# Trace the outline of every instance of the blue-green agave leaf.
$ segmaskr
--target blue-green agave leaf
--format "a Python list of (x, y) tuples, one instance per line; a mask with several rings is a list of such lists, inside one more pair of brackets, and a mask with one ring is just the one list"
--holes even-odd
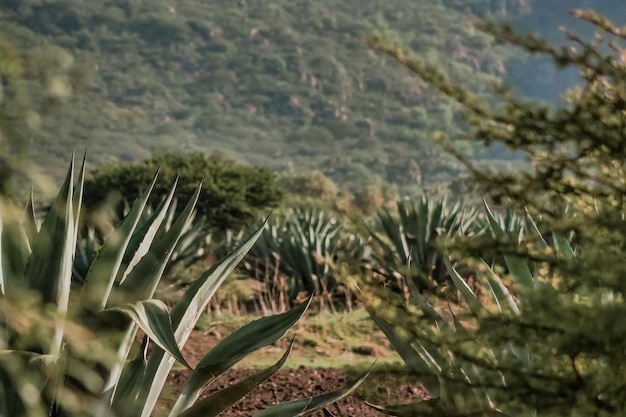
[[(260, 235), (267, 221), (261, 227), (228, 256), (213, 266), (193, 283), (173, 308), (171, 315), (176, 340), (179, 345), (184, 345), (200, 316), (205, 310), (214, 293), (248, 252)], [(162, 350), (156, 349), (151, 354), (148, 365), (147, 379), (143, 385), (144, 391), (137, 401), (138, 409), (137, 415), (144, 417), (149, 417), (157, 401), (162, 388), (166, 381), (173, 363), (169, 359), (164, 357)]]
[(284, 365), (290, 353), (293, 346), (293, 339), (283, 355), (275, 364), (268, 368), (257, 372), (254, 374), (245, 378), (237, 383), (218, 391), (198, 402), (181, 414), (176, 414), (173, 410), (171, 416), (182, 417), (216, 417), (223, 411), (234, 404), (259, 385), (270, 377)]
[(285, 313), (264, 317), (247, 324), (234, 332), (221, 341), (202, 358), (195, 368), (195, 373), (191, 375), (184, 388), (170, 415), (173, 417), (187, 408), (199, 397), (202, 387), (252, 352), (274, 343), (284, 335), (304, 314), (311, 302), (312, 297), (306, 302)]
[(134, 321), (144, 332), (147, 336), (151, 339), (162, 349), (166, 351), (178, 361), (190, 369), (192, 369), (185, 359), (180, 351), (174, 335), (171, 318), (166, 305), (161, 300), (152, 299), (138, 302), (134, 304), (127, 304), (105, 310), (105, 312), (119, 312), (125, 315)]

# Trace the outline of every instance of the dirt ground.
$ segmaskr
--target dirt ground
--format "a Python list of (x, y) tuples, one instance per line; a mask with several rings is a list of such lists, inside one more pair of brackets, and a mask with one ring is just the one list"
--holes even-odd
[[(281, 402), (324, 394), (342, 387), (348, 381), (354, 377), (344, 371), (335, 369), (313, 369), (302, 367), (292, 370), (281, 370), (260, 386), (254, 390), (228, 410), (219, 415), (226, 417), (243, 416), (252, 416), (257, 412), (271, 405)], [(387, 402), (402, 403), (414, 401), (424, 395), (416, 382), (410, 383), (408, 378), (404, 376), (396, 376), (392, 386), (386, 383), (375, 388), (375, 392), (367, 392), (369, 399), (383, 405)], [(343, 399), (335, 406), (330, 406), (328, 410), (337, 416), (366, 417), (382, 416), (383, 415), (365, 404), (358, 397), (364, 394), (360, 388), (355, 395), (351, 395)], [(221, 389), (254, 372), (250, 370), (235, 369), (229, 371), (212, 384), (204, 394), (204, 396)], [(374, 373), (365, 382), (365, 388), (369, 391), (375, 386), (380, 374)], [(172, 377), (172, 384), (182, 386), (186, 378), (181, 372)], [(311, 415), (323, 417), (325, 413), (321, 411)], [(389, 375), (384, 376), (387, 380)]]
[[(220, 416), (252, 416), (258, 411), (276, 403), (320, 395), (342, 388), (348, 382), (358, 377), (374, 365), (369, 376), (357, 391), (338, 403), (339, 410), (334, 406), (329, 407), (330, 414), (319, 412), (313, 416), (353, 416), (365, 417), (382, 415), (364, 403), (361, 398), (380, 405), (406, 403), (425, 397), (418, 381), (404, 372), (396, 354), (391, 350), (385, 337), (365, 323), (359, 325), (367, 327), (359, 329), (362, 345), (343, 337), (339, 333), (347, 334), (349, 330), (345, 324), (335, 330), (332, 320), (341, 320), (331, 316), (322, 318), (327, 324), (322, 335), (312, 334), (310, 319), (290, 333), (296, 341), (286, 366)], [(282, 338), (277, 344), (255, 353), (207, 387), (204, 396), (221, 389), (272, 363), (281, 356), (291, 337)], [(218, 326), (210, 330), (196, 330), (183, 350), (183, 355), (193, 367), (209, 349), (237, 326), (231, 328), (227, 325)], [(173, 371), (168, 389), (174, 394), (180, 391), (188, 376), (188, 370)], [(340, 357), (336, 363), (331, 359)], [(361, 339), (367, 333), (368, 339)]]

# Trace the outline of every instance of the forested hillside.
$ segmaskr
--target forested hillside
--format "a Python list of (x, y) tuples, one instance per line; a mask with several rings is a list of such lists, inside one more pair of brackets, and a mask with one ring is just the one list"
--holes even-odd
[[(395, 182), (407, 193), (417, 190), (421, 181), (444, 182), (456, 176), (459, 168), (433, 144), (434, 131), (455, 132), (459, 127), (455, 108), (390, 61), (367, 50), (362, 40), (377, 34), (419, 54), (428, 63), (443, 69), (448, 76), (475, 91), (488, 93), (490, 82), (506, 78), (520, 86), (543, 75), (517, 51), (493, 45), (489, 37), (475, 30), (470, 23), (478, 17), (490, 16), (510, 20), (528, 31), (567, 22), (566, 8), (584, 6), (585, 1), (475, 0), (271, 0), (175, 0), (107, 0), (96, 2), (81, 0), (0, 0), (0, 33), (28, 53), (26, 76), (33, 80), (42, 62), (62, 74), (72, 94), (43, 119), (38, 129), (30, 132), (31, 154), (38, 161), (52, 168), (63, 165), (69, 150), (88, 148), (91, 161), (101, 162), (112, 159), (131, 160), (148, 157), (154, 149), (219, 151), (230, 157), (286, 172), (319, 169), (336, 181), (354, 187), (377, 182)], [(607, 1), (597, 11), (614, 10), (619, 1)], [(539, 91), (553, 95), (563, 86), (559, 84)], [(474, 149), (459, 143), (464, 152), (472, 154)], [(30, 88), (38, 90), (34, 80)]]

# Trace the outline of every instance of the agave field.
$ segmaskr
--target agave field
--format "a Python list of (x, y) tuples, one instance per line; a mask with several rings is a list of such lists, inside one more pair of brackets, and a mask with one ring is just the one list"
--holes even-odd
[[(144, 212), (150, 188), (134, 203), (128, 214), (112, 234), (107, 237), (80, 280), (72, 280), (80, 224), (84, 163), (75, 180), (73, 161), (59, 194), (41, 224), (32, 215), (32, 202), (23, 216), (7, 203), (3, 206), (2, 265), (0, 278), (2, 329), (0, 416), (92, 415), (103, 416), (151, 416), (175, 363), (191, 369), (181, 351), (216, 290), (242, 259), (262, 232), (263, 226), (246, 239), (224, 258), (199, 275), (170, 309), (154, 295), (165, 269), (191, 220), (198, 191), (174, 221), (167, 222), (175, 190), (175, 183), (168, 197), (152, 212)], [(168, 412), (170, 416), (200, 416), (217, 415), (266, 379), (282, 366), (291, 349), (290, 345), (276, 363), (213, 395), (196, 402), (202, 388), (247, 355), (264, 346), (276, 342), (303, 314), (310, 303), (309, 299), (286, 312), (261, 318), (235, 331), (206, 353), (194, 367), (177, 400)], [(338, 391), (319, 397), (301, 399), (267, 407), (257, 416), (301, 415), (323, 408), (356, 388), (366, 377), (361, 376)]]
[[(215, 416), (230, 409), (251, 392), (260, 399), (245, 412), (259, 416), (298, 416), (321, 412), (335, 416), (329, 407), (339, 400), (354, 416), (383, 414), (405, 416), (462, 408), (477, 414), (504, 415), (494, 405), (492, 384), (515, 385), (516, 374), (495, 366), (492, 372), (480, 371), (461, 351), (452, 353), (440, 344), (440, 334), (462, 338), (475, 328), (487, 328), (490, 318), (520, 315), (524, 295), (548, 285), (538, 278), (539, 268), (501, 250), (468, 255), (456, 254), (449, 243), (455, 239), (492, 239), (515, 246), (527, 240), (562, 257), (576, 257), (576, 249), (566, 237), (544, 232), (530, 216), (509, 211), (493, 212), (486, 203), (482, 208), (427, 198), (398, 202), (395, 210), (384, 209), (362, 224), (353, 224), (336, 213), (315, 208), (297, 207), (276, 213), (253, 228), (213, 235), (204, 227), (205, 219), (193, 216), (198, 193), (177, 208), (174, 183), (168, 196), (156, 207), (147, 206), (150, 188), (127, 208), (125, 217), (111, 233), (103, 234), (80, 221), (84, 163), (75, 178), (73, 161), (57, 197), (43, 219), (34, 214), (32, 198), (24, 211), (5, 201), (2, 207), (0, 290), (0, 416), (172, 416)], [(521, 345), (500, 343), (496, 333), (480, 332), (480, 338), (463, 344), (465, 350), (490, 348), (489, 356), (494, 363), (515, 363), (528, 368), (536, 359)], [(381, 377), (367, 378), (394, 362), (418, 379), (396, 383), (411, 395), (396, 399), (404, 403), (395, 406), (391, 397), (380, 399)], [(353, 325), (355, 343), (342, 351), (323, 349), (324, 343), (337, 345), (348, 338), (348, 327), (329, 335), (328, 329), (333, 317), (356, 317), (372, 326)], [(320, 375), (309, 370), (326, 366), (322, 393), (276, 386), (285, 383), (285, 372), (291, 372), (292, 380), (312, 380)], [(335, 359), (321, 363), (315, 356), (308, 364), (292, 360), (286, 371), (280, 371), (292, 351), (304, 356), (303, 345)], [(225, 331), (218, 323), (237, 314), (255, 318)], [(458, 375), (471, 383), (463, 385), (441, 375)], [(407, 320), (394, 321), (398, 310), (410, 312)], [(300, 340), (280, 340), (291, 328)], [(306, 315), (305, 322), (322, 324), (303, 326), (299, 321)], [(393, 390), (394, 382), (386, 381), (384, 389)], [(351, 413), (335, 405), (340, 416)], [(259, 360), (248, 356), (261, 349)], [(368, 358), (356, 364), (355, 354)], [(339, 377), (329, 369), (344, 369)], [(259, 394), (273, 392), (273, 399)], [(373, 368), (376, 357), (382, 362)]]

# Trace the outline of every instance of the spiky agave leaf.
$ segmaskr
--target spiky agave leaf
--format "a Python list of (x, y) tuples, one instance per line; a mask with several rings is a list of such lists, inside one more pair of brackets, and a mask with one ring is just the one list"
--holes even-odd
[(195, 369), (195, 373), (191, 375), (169, 416), (174, 417), (189, 407), (198, 397), (203, 386), (216, 378), (222, 373), (249, 354), (263, 347), (274, 343), (286, 333), (303, 315), (311, 302), (311, 297), (307, 302), (285, 313), (266, 317), (256, 320), (237, 330), (225, 338), (202, 358)]
[(293, 346), (293, 339), (283, 355), (275, 364), (268, 368), (257, 372), (232, 385), (210, 395), (192, 406), (179, 415), (177, 411), (173, 410), (169, 416), (186, 417), (215, 417), (223, 411), (234, 404), (270, 377), (284, 365), (290, 353)]

